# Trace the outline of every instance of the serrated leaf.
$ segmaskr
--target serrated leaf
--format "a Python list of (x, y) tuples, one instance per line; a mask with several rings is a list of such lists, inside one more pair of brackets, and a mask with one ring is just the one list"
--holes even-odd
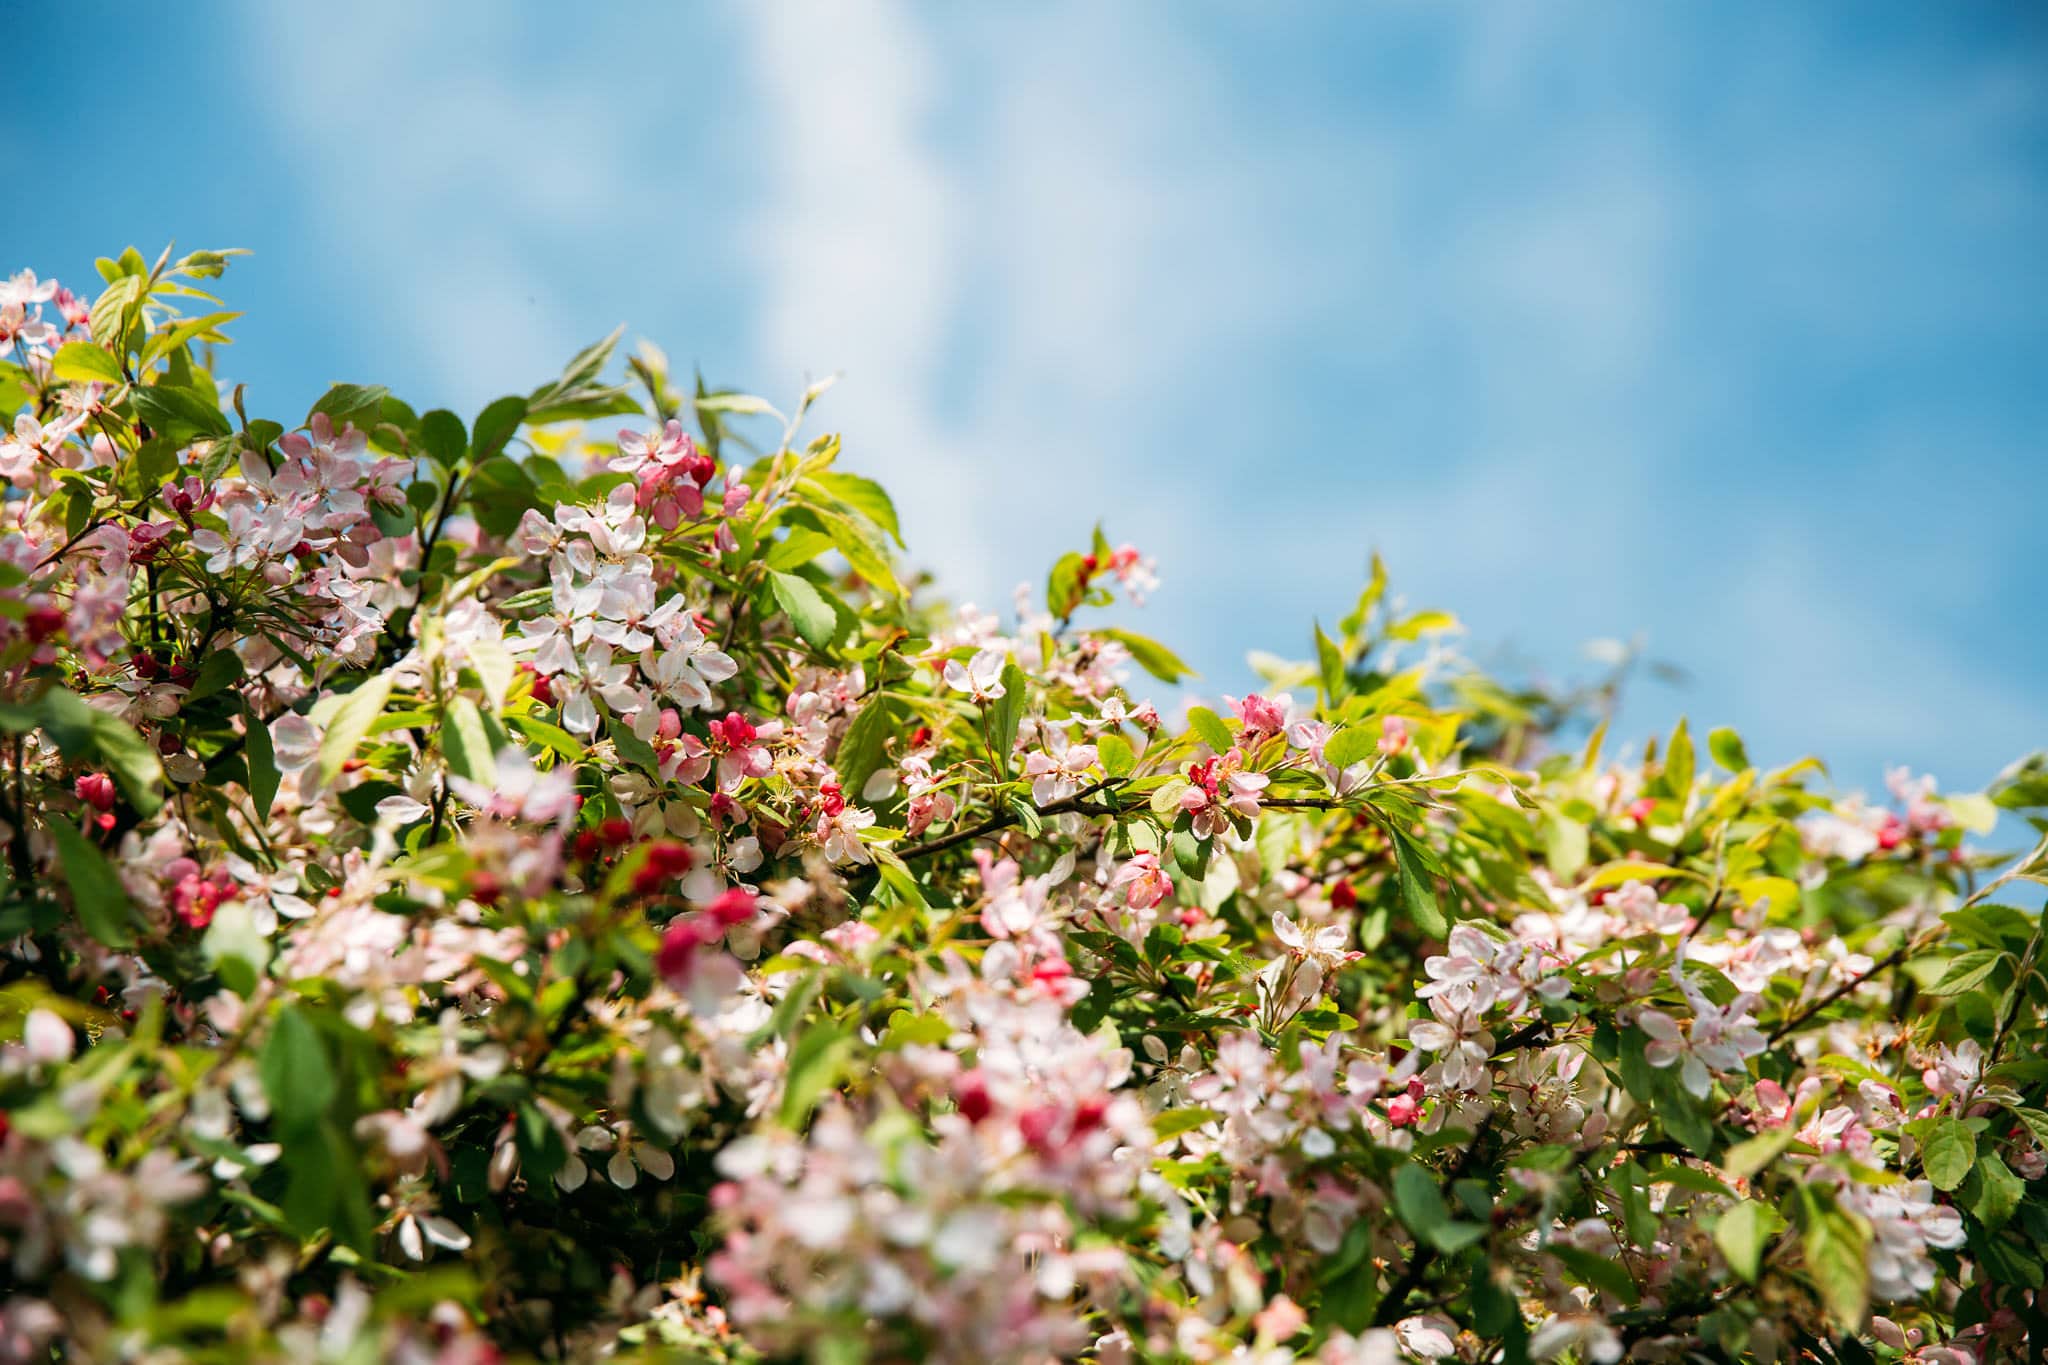
[(389, 392), (384, 387), (340, 383), (331, 386), (313, 406), (307, 416), (309, 426), (314, 416), (324, 414), (329, 417), (332, 428), (338, 432), (347, 424), (366, 432), (379, 421), (383, 404)]
[(155, 432), (175, 442), (182, 442), (199, 436), (224, 437), (231, 434), (231, 427), (218, 408), (217, 401), (211, 401), (193, 390), (160, 384), (135, 388), (130, 395), (138, 416)]
[(1412, 1161), (1406, 1161), (1392, 1172), (1392, 1200), (1395, 1211), (1404, 1225), (1419, 1239), (1427, 1239), (1433, 1230), (1449, 1221), (1450, 1215), (1437, 1182), (1427, 1169)]
[(1976, 1136), (1972, 1129), (1955, 1118), (1945, 1117), (1936, 1120), (1922, 1145), (1922, 1165), (1928, 1179), (1935, 1188), (1944, 1192), (1955, 1190), (1968, 1175), (1977, 1158)]
[(491, 403), (477, 416), (472, 428), (470, 450), (473, 463), (480, 464), (501, 453), (527, 416), (527, 399), (517, 396), (506, 396)]
[(1926, 988), (1926, 993), (1933, 996), (1947, 996), (1958, 995), (1971, 990), (1988, 981), (2008, 955), (1998, 949), (1980, 949), (1961, 954), (1950, 962), (1942, 977), (1933, 985)]
[(1410, 919), (1427, 938), (1442, 940), (1448, 936), (1450, 925), (1441, 908), (1430, 879), (1410, 841), (1404, 836), (1396, 835), (1395, 840), (1399, 886), (1404, 906)]
[(1959, 1192), (1959, 1198), (1981, 1222), (1992, 1228), (2003, 1227), (2012, 1217), (2026, 1193), (2026, 1183), (1994, 1153), (1985, 1153), (1979, 1159)]
[(1328, 737), (1323, 748), (1324, 761), (1342, 771), (1370, 758), (1378, 751), (1378, 737), (1364, 726), (1344, 726)]
[(419, 447), (445, 468), (452, 469), (462, 458), (468, 446), (468, 434), (459, 416), (445, 409), (435, 409), (423, 414), (419, 420), (418, 435)]
[(1234, 737), (1218, 714), (1207, 707), (1191, 706), (1187, 713), (1188, 726), (1202, 741), (1219, 754), (1226, 752), (1234, 746)]
[(770, 570), (769, 578), (773, 596), (802, 639), (816, 649), (828, 648), (837, 634), (837, 615), (825, 598), (811, 582), (797, 575)]
[(102, 346), (86, 341), (72, 341), (60, 347), (51, 362), (52, 373), (57, 379), (71, 383), (104, 383), (118, 385), (124, 381), (117, 359)]

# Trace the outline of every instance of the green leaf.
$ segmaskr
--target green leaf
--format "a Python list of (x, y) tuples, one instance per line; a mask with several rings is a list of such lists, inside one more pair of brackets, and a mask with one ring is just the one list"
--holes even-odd
[(1734, 1180), (1748, 1180), (1777, 1158), (1796, 1140), (1796, 1130), (1789, 1126), (1770, 1129), (1735, 1144), (1722, 1154), (1719, 1165)]
[(1709, 750), (1715, 762), (1730, 773), (1740, 773), (1751, 766), (1744, 744), (1737, 732), (1726, 726), (1711, 731), (1708, 741)]
[(1558, 812), (1548, 812), (1542, 824), (1546, 862), (1558, 883), (1568, 884), (1576, 879), (1589, 858), (1589, 835), (1585, 826)]
[(516, 396), (506, 396), (488, 405), (474, 422), (471, 443), (471, 454), (475, 463), (480, 464), (501, 453), (526, 417), (527, 399)]
[(67, 759), (76, 759), (88, 753), (95, 743), (94, 709), (75, 694), (61, 687), (53, 687), (44, 694), (37, 704), (41, 726)]
[(1127, 649), (1135, 662), (1149, 674), (1167, 684), (1177, 684), (1181, 679), (1198, 676), (1195, 671), (1164, 645), (1146, 636), (1121, 629), (1105, 628), (1092, 631), (1096, 636), (1116, 641)]
[(1395, 1169), (1392, 1179), (1392, 1198), (1395, 1211), (1405, 1226), (1419, 1239), (1428, 1239), (1435, 1230), (1450, 1221), (1450, 1215), (1437, 1182), (1426, 1168), (1409, 1160)]
[(228, 988), (245, 999), (252, 998), (271, 960), (270, 940), (256, 929), (253, 910), (247, 901), (237, 899), (221, 904), (201, 941), (202, 951), (206, 961)]
[(508, 535), (517, 527), (525, 511), (542, 505), (541, 496), (527, 471), (514, 461), (502, 456), (482, 458), (473, 466), (463, 495), (478, 523), (490, 534), (501, 537)]
[(115, 714), (91, 707), (91, 727), (99, 756), (130, 805), (138, 815), (146, 818), (156, 813), (162, 804), (163, 771), (156, 751), (136, 730)]
[(203, 659), (185, 698), (187, 704), (216, 694), (242, 677), (244, 670), (240, 657), (230, 649), (218, 649), (210, 652)]
[(134, 388), (131, 396), (138, 416), (155, 432), (180, 443), (195, 437), (224, 437), (231, 434), (231, 426), (218, 408), (218, 404), (193, 390), (162, 384)]
[(1330, 638), (1317, 620), (1314, 624), (1314, 635), (1317, 652), (1319, 678), (1325, 695), (1332, 704), (1340, 701), (1347, 691), (1345, 684), (1345, 662), (1340, 647)]
[(570, 361), (558, 379), (534, 391), (526, 400), (526, 421), (537, 423), (641, 412), (641, 408), (623, 387), (600, 382), (599, 376), (609, 361), (624, 329), (623, 324), (606, 337), (582, 350)]
[(1212, 1109), (1195, 1107), (1169, 1109), (1155, 1116), (1151, 1123), (1155, 1139), (1163, 1140), (1202, 1126), (1223, 1117), (1219, 1112)]
[(1732, 1270), (1745, 1282), (1755, 1284), (1759, 1276), (1763, 1252), (1785, 1227), (1785, 1220), (1773, 1207), (1751, 1200), (1742, 1200), (1722, 1214), (1714, 1229), (1714, 1239)]
[(1964, 953), (1952, 960), (1942, 977), (1933, 985), (1926, 988), (1926, 994), (1934, 996), (1947, 996), (1958, 995), (1973, 989), (1988, 980), (2008, 956), (2005, 952), (1995, 949), (1981, 949)]
[(1922, 1144), (1922, 1165), (1927, 1177), (1937, 1190), (1954, 1191), (1968, 1175), (1977, 1158), (1976, 1135), (1970, 1127), (1954, 1117), (1937, 1119)]
[(581, 742), (560, 727), (534, 717), (522, 715), (513, 715), (506, 718), (508, 723), (528, 739), (572, 762), (581, 761), (585, 751)]
[(858, 475), (839, 472), (828, 472), (814, 476), (815, 481), (832, 497), (868, 518), (884, 531), (902, 548), (903, 542), (897, 511), (889, 494), (878, 482)]
[(56, 845), (62, 872), (71, 889), (73, 901), (81, 923), (96, 941), (110, 948), (125, 948), (131, 944), (129, 926), (133, 910), (118, 877), (101, 850), (61, 817), (50, 820), (46, 827)]
[(816, 1022), (792, 1048), (787, 1068), (785, 1086), (778, 1117), (783, 1126), (793, 1129), (800, 1128), (819, 1099), (838, 1082), (840, 1073), (851, 1051), (855, 1038), (840, 1025), (828, 1019)]
[(258, 818), (267, 818), (274, 804), (281, 778), (274, 754), (274, 746), (268, 729), (254, 711), (245, 706), (244, 712), (245, 734), (245, 755), (249, 778), (248, 790)]
[(1007, 772), (1028, 697), (1029, 680), (1012, 659), (1006, 663), (1000, 678), (1005, 694), (995, 702), (990, 715), (991, 742), (998, 762)]
[(1830, 1203), (1825, 1204), (1805, 1186), (1808, 1209), (1802, 1242), (1806, 1267), (1836, 1328), (1846, 1334), (1860, 1331), (1869, 1307), (1866, 1264), (1867, 1236), (1861, 1224)]
[(1442, 940), (1448, 936), (1450, 925), (1439, 904), (1430, 879), (1409, 839), (1397, 833), (1395, 840), (1399, 886), (1404, 905), (1411, 920), (1425, 937)]
[(871, 585), (893, 597), (903, 597), (903, 589), (890, 564), (886, 545), (867, 521), (827, 508), (814, 508), (813, 513), (833, 544), (856, 574)]
[(468, 446), (468, 435), (460, 418), (452, 412), (444, 409), (435, 409), (423, 414), (419, 420), (418, 445), (445, 468), (452, 469), (462, 458)]
[(448, 704), (439, 741), (451, 772), (488, 787), (496, 782), (496, 758), (482, 715), (475, 702), (465, 695), (457, 695)]
[(1561, 1263), (1574, 1277), (1608, 1297), (1629, 1305), (1636, 1303), (1640, 1295), (1625, 1266), (1620, 1262), (1581, 1248), (1554, 1241), (1544, 1249)]
[(73, 341), (63, 345), (52, 359), (52, 372), (55, 378), (68, 383), (95, 382), (118, 385), (124, 381), (119, 363), (113, 355), (102, 346), (86, 341)]
[(352, 425), (366, 432), (379, 421), (383, 404), (389, 392), (384, 387), (349, 384), (334, 384), (313, 406), (307, 417), (308, 426), (315, 415), (326, 413), (334, 430), (338, 432), (346, 425)]
[(1127, 777), (1134, 770), (1136, 761), (1134, 750), (1128, 741), (1117, 733), (1104, 733), (1097, 740), (1096, 745), (1099, 757), (1105, 771), (1110, 777)]
[(389, 699), (393, 682), (388, 674), (380, 674), (361, 683), (342, 703), (329, 724), (318, 751), (318, 770), (323, 782), (331, 782), (350, 759)]
[(1690, 790), (1695, 770), (1695, 755), (1686, 720), (1681, 719), (1675, 727), (1667, 746), (1663, 770), (1664, 781), (1672, 796), (1683, 801)]
[(1218, 714), (1209, 708), (1198, 706), (1188, 708), (1187, 717), (1188, 726), (1202, 741), (1219, 754), (1227, 752), (1234, 746), (1234, 737)]
[(1994, 1153), (1984, 1153), (1959, 1191), (1960, 1199), (1980, 1221), (1993, 1228), (2004, 1226), (2012, 1217), (2026, 1193), (2026, 1183)]
[(869, 700), (848, 724), (835, 755), (834, 765), (848, 798), (857, 798), (868, 779), (883, 762), (886, 740), (893, 728), (892, 705), (886, 696), (878, 695)]
[(1079, 552), (1069, 551), (1057, 560), (1049, 574), (1047, 589), (1047, 605), (1051, 614), (1063, 621), (1071, 617), (1081, 604), (1086, 592), (1083, 576), (1084, 570), (1084, 558)]
[(321, 1037), (299, 1007), (288, 1004), (278, 1012), (258, 1059), (259, 1075), (278, 1123), (287, 1131), (308, 1127), (323, 1115), (338, 1093), (338, 1081)]
[(797, 575), (770, 570), (769, 578), (774, 598), (801, 637), (814, 648), (822, 650), (828, 648), (837, 634), (837, 615), (821, 593), (811, 582)]
[(1342, 771), (1370, 758), (1377, 752), (1378, 740), (1376, 735), (1364, 726), (1344, 726), (1326, 739), (1323, 749), (1324, 761)]

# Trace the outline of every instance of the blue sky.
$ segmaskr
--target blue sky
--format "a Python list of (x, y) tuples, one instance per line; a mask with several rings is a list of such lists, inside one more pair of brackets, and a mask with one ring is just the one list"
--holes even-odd
[(1845, 785), (1877, 786), (1885, 762), (1910, 762), (1962, 790), (2048, 737), (2045, 516), (2048, 511), (2048, 20), (2030, 6), (1664, 4), (582, 6), (577, 12), (493, 4), (23, 6), (0, 5), (14, 47), (43, 55), (43, 84), (0, 122), (0, 171), (17, 190), (0, 261), (89, 285), (91, 257), (133, 243), (253, 248), (223, 283), (245, 318), (225, 367), (287, 421), (330, 381), (390, 382), (416, 403), (466, 409), (550, 376), (571, 351), (622, 321), (713, 378), (786, 400), (810, 377), (843, 372), (818, 421), (848, 435), (848, 461), (898, 492), (913, 552), (964, 597), (998, 606), (1101, 518), (1160, 559), (1165, 586), (1138, 625), (1182, 648), (1215, 691), (1242, 687), (1247, 649), (1305, 654), (1309, 617), (1342, 615), (1376, 546), (1409, 601), (1459, 612), (1474, 656), (1583, 676), (1585, 641), (1639, 634), (1692, 680), (1636, 688), (1628, 727), (1736, 724), (1766, 762), (1819, 751)]

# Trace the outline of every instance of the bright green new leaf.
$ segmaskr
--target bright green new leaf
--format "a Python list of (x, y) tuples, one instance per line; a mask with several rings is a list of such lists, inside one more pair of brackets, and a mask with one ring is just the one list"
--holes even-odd
[(1189, 727), (1202, 741), (1219, 754), (1226, 752), (1234, 746), (1234, 737), (1222, 719), (1211, 709), (1194, 705), (1188, 709), (1187, 718)]

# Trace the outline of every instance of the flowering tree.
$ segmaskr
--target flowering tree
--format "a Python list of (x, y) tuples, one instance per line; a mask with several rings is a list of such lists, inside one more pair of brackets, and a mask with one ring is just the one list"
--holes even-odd
[(1813, 762), (1760, 770), (1733, 733), (1686, 728), (1617, 763), (1575, 700), (1499, 686), (1447, 650), (1448, 616), (1398, 611), (1380, 570), (1306, 663), (1273, 665), (1266, 692), (1161, 720), (1183, 663), (1105, 610), (1152, 587), (1151, 563), (1102, 539), (1061, 559), (1010, 619), (942, 604), (899, 574), (891, 499), (816, 439), (754, 397), (678, 389), (651, 348), (614, 383), (611, 339), (577, 356), (558, 380), (463, 419), (341, 384), (289, 431), (216, 384), (210, 354), (232, 319), (206, 291), (228, 253), (149, 260), (128, 250), (93, 303), (24, 272), (0, 289), (0, 470), (11, 484), (0, 529), (0, 1040), (0, 1359), (472, 1361), (506, 1358), (1480, 1361), (2015, 1360), (2042, 1321), (2048, 1124), (2041, 919), (2018, 883), (2048, 877), (2042, 849), (2008, 866), (1970, 846), (1998, 816), (2048, 830), (2048, 763), (2019, 763), (1986, 794), (1947, 798), (1901, 774), (1886, 805), (1828, 796)]

